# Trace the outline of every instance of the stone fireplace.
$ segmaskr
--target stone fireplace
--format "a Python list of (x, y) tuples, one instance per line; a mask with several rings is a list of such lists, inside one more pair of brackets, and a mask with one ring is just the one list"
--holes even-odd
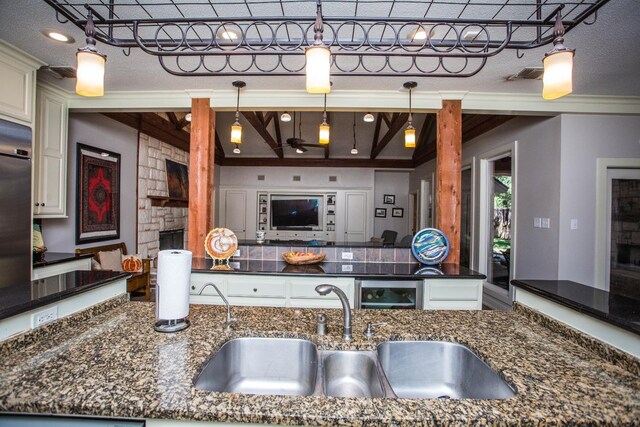
[[(188, 207), (166, 205), (148, 197), (151, 196), (169, 197), (166, 176), (166, 159), (188, 165), (189, 159), (189, 153), (144, 134), (140, 133), (138, 169), (138, 226), (137, 231), (138, 251), (143, 257), (154, 258), (161, 249), (159, 233), (181, 231), (182, 243), (182, 248), (187, 248), (188, 228)], [(172, 234), (172, 239), (176, 237)]]

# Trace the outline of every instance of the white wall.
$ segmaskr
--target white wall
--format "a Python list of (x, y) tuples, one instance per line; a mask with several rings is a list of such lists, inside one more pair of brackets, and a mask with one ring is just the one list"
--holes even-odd
[[(67, 211), (69, 217), (65, 219), (43, 219), (42, 224), (45, 243), (50, 252), (74, 252), (76, 248), (88, 247), (124, 241), (129, 251), (136, 250), (136, 217), (137, 213), (136, 194), (137, 159), (137, 131), (125, 125), (108, 118), (100, 114), (88, 113), (73, 113), (69, 115), (68, 146)], [(115, 152), (121, 154), (120, 197), (120, 238), (113, 240), (80, 245), (75, 245), (76, 203), (76, 168), (76, 152), (77, 142)]]
[[(409, 192), (410, 172), (406, 171), (376, 171), (374, 179), (374, 208), (386, 208), (386, 218), (378, 218), (374, 217), (374, 236), (380, 236), (384, 230), (392, 230), (398, 232), (397, 242), (404, 236), (409, 233)], [(385, 194), (395, 195), (395, 204), (391, 205), (384, 205), (383, 198)], [(392, 208), (403, 208), (403, 218), (392, 218)]]
[[(590, 286), (605, 287), (602, 283), (595, 283), (595, 264), (596, 190), (596, 158), (640, 158), (640, 116), (570, 115), (562, 115), (561, 182), (560, 217), (559, 278), (575, 281)], [(570, 230), (570, 219), (578, 219), (578, 230)]]

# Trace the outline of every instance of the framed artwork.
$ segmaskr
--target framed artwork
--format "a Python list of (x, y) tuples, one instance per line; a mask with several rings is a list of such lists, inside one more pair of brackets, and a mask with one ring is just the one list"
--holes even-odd
[(166, 165), (166, 173), (167, 185), (170, 198), (175, 198), (187, 200), (189, 193), (188, 168), (187, 165), (183, 164), (167, 159), (165, 159)]
[(376, 208), (375, 211), (375, 217), (384, 218), (386, 218), (386, 213), (387, 209), (385, 208)]
[(77, 143), (77, 189), (76, 222), (76, 244), (115, 239), (119, 239), (120, 221), (120, 154)]
[(385, 194), (383, 197), (383, 204), (395, 204), (395, 195), (391, 195)]
[(401, 218), (403, 217), (403, 213), (404, 209), (402, 208), (393, 208), (392, 211), (392, 217), (396, 217)]

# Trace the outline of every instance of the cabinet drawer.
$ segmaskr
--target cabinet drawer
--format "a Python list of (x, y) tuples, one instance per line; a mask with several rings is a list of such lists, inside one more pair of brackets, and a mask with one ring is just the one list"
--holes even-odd
[(426, 280), (427, 287), (428, 291), (427, 299), (431, 301), (477, 301), (481, 284), (481, 281), (471, 280), (471, 281), (451, 279), (446, 280)]
[(212, 286), (207, 286), (205, 289), (205, 284), (211, 283), (215, 284), (224, 295), (225, 289), (225, 280), (220, 277), (216, 277), (210, 274), (196, 274), (192, 273), (191, 278), (190, 295), (215, 296), (219, 298), (218, 294)]
[(230, 297), (252, 297), (275, 298), (285, 298), (285, 280), (268, 278), (254, 277), (248, 280), (237, 280), (229, 279), (227, 288), (227, 292)]
[(427, 301), (426, 305), (423, 309), (430, 310), (481, 310), (481, 302), (477, 301)]
[(290, 298), (299, 298), (326, 299), (339, 300), (336, 294), (332, 292), (325, 296), (322, 296), (315, 291), (315, 287), (321, 284), (331, 284), (341, 289), (347, 296), (350, 302), (353, 302), (353, 279), (337, 278), (327, 278), (320, 277), (316, 278), (292, 278), (290, 288)]

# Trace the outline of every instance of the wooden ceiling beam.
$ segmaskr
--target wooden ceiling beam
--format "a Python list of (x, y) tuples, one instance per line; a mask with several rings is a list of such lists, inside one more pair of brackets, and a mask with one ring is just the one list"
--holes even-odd
[(278, 148), (278, 144), (270, 134), (266, 128), (264, 124), (264, 117), (262, 112), (253, 112), (243, 111), (242, 114), (260, 135), (263, 139), (271, 148), (279, 158), (284, 158), (283, 150)]
[(101, 113), (104, 115), (122, 123), (150, 136), (187, 152), (190, 152), (190, 134), (185, 131), (175, 129), (170, 122), (161, 117), (157, 113), (146, 112), (144, 113)]
[(435, 129), (437, 120), (435, 114), (426, 114), (420, 133), (418, 137), (418, 142), (413, 154), (412, 158), (414, 161), (423, 155), (428, 149), (432, 144), (435, 148)]
[(375, 159), (383, 150), (403, 126), (407, 122), (409, 114), (407, 113), (394, 113), (391, 125), (387, 132), (376, 145), (371, 155), (371, 159)]
[(475, 115), (476, 117), (469, 118), (465, 121), (463, 118), (462, 127), (462, 142), (464, 143), (473, 139), (507, 122), (517, 116), (509, 115)]
[(176, 127), (179, 131), (180, 130), (184, 128), (191, 123), (186, 119), (186, 115), (185, 117), (181, 119), (177, 122)]
[(177, 125), (179, 121), (177, 118), (176, 114), (173, 112), (168, 112), (166, 113), (169, 120), (174, 126), (178, 126)]
[(383, 119), (382, 117), (384, 113), (378, 113), (376, 117), (376, 122), (375, 127), (372, 144), (371, 145), (371, 149), (370, 158), (373, 158), (374, 152), (375, 152), (378, 141), (381, 125)]
[(382, 112), (383, 113), (379, 113), (382, 117), (388, 128), (390, 128), (392, 125), (392, 117), (390, 113)]
[(275, 167), (279, 166), (302, 167), (324, 167), (347, 168), (397, 168), (402, 169), (409, 168), (413, 168), (413, 160), (383, 159), (350, 159), (346, 158), (340, 159), (308, 158), (292, 157), (294, 158), (258, 158), (226, 157), (221, 165), (229, 166)]

